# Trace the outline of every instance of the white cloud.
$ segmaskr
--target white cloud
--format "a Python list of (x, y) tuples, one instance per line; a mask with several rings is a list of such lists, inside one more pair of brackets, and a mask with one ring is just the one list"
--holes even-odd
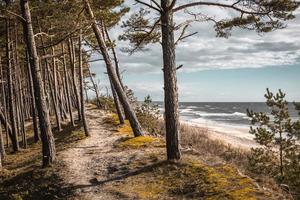
[[(237, 29), (233, 31), (232, 35), (229, 39), (217, 38), (213, 28), (213, 24), (205, 22), (201, 23), (195, 23), (189, 30), (190, 33), (197, 31), (197, 35), (191, 37), (180, 43), (176, 50), (177, 55), (177, 64), (184, 64), (183, 72), (192, 72), (210, 69), (224, 69), (247, 68), (258, 68), (270, 66), (284, 66), (298, 63), (300, 59), (300, 42), (299, 38), (300, 32), (300, 10), (297, 10), (297, 15), (295, 20), (288, 23), (287, 28), (270, 33), (261, 36), (252, 31), (248, 31)], [(128, 42), (118, 41), (119, 55), (121, 63), (121, 67), (129, 73), (161, 73), (162, 61), (161, 47), (159, 44), (155, 45), (150, 45), (148, 51), (136, 53), (131, 56), (119, 50), (123, 47), (128, 47)], [(205, 7), (197, 11), (214, 16), (218, 16), (224, 18), (231, 17), (235, 14), (230, 10), (221, 9), (213, 7)], [(175, 18), (175, 21), (184, 21), (188, 16), (183, 13), (179, 13)], [(118, 35), (122, 33), (122, 29), (119, 27), (111, 32), (115, 40)], [(128, 1), (127, 4), (134, 8), (127, 16), (128, 17), (132, 12), (137, 10), (140, 6), (132, 4), (135, 1)]]

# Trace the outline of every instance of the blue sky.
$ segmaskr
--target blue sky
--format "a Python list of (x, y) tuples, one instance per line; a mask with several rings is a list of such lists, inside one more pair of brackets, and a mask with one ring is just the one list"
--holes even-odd
[[(207, 102), (260, 102), (265, 100), (263, 96), (267, 87), (276, 92), (279, 88), (286, 92), (288, 101), (300, 101), (300, 92), (299, 88), (300, 84), (300, 67), (296, 65), (289, 65), (291, 66), (279, 67), (275, 66), (271, 67), (248, 69), (227, 69), (223, 70), (219, 69), (211, 70), (205, 70), (191, 73), (181, 72), (178, 73), (178, 78), (180, 101)], [(160, 101), (163, 99), (162, 74), (125, 74), (123, 77), (125, 83), (131, 88), (135, 88), (135, 93), (140, 100), (142, 100), (144, 96), (150, 94), (154, 100)], [(106, 83), (106, 75), (102, 75), (99, 82)], [(105, 66), (96, 66), (92, 69), (97, 72), (99, 67), (103, 68)], [(103, 87), (103, 92), (105, 91)]]
[[(264, 95), (266, 87), (275, 90), (280, 88), (287, 93), (287, 99), (290, 101), (300, 101), (300, 41), (299, 37), (300, 33), (300, 11), (297, 10), (295, 20), (287, 24), (287, 28), (263, 35), (259, 35), (254, 32), (237, 29), (233, 30), (232, 35), (229, 39), (220, 38), (216, 38), (212, 23), (198, 23), (194, 24), (188, 29), (188, 33), (199, 32), (196, 36), (191, 37), (180, 43), (177, 47), (176, 52), (178, 65), (183, 64), (184, 67), (178, 71), (179, 97), (180, 101), (223, 102), (256, 102), (264, 101)], [(150, 94), (154, 100), (163, 100), (162, 60), (161, 47), (159, 44), (149, 45), (147, 51), (135, 53), (131, 56), (121, 51), (121, 48), (130, 46), (125, 42), (117, 40), (118, 36), (124, 31), (118, 26), (110, 31), (111, 35), (117, 42), (117, 49), (120, 61), (121, 70), (124, 70), (123, 79), (126, 85), (133, 89), (137, 97), (142, 100), (144, 96)], [(97, 73), (102, 87), (102, 92), (105, 92), (108, 85), (107, 77), (104, 75), (105, 67), (102, 62), (97, 62), (92, 64), (92, 71)], [(199, 10), (200, 12), (224, 18), (232, 17), (233, 13), (231, 11), (216, 9), (204, 8)], [(189, 18), (183, 12), (175, 16), (175, 21), (179, 23)], [(138, 5), (129, 4), (133, 9), (126, 17), (130, 16), (134, 10), (139, 9)], [(99, 55), (94, 55), (94, 57), (99, 57)]]

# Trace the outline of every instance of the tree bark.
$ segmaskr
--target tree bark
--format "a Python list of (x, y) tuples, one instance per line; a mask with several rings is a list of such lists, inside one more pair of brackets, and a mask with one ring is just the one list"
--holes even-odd
[[(6, 155), (4, 146), (4, 142), (2, 130), (2, 124), (0, 121), (0, 161), (1, 163), (2, 158), (3, 160), (5, 156)], [(1, 168), (1, 164), (0, 164), (0, 168)]]
[(129, 121), (133, 130), (134, 136), (136, 137), (141, 136), (143, 135), (141, 126), (137, 118), (135, 113), (132, 108), (126, 95), (119, 81), (115, 70), (111, 60), (108, 53), (107, 47), (102, 34), (98, 26), (92, 10), (91, 8), (88, 0), (84, 0), (86, 12), (88, 17), (92, 22), (92, 27), (95, 35), (97, 39), (98, 44), (102, 53), (107, 68), (107, 72), (111, 79), (113, 85), (123, 106), (123, 107), (129, 118)]
[(16, 123), (16, 114), (15, 101), (13, 89), (12, 71), (11, 58), (12, 60), (11, 52), (12, 48), (11, 50), (10, 30), (10, 20), (8, 19), (6, 19), (6, 35), (7, 39), (6, 43), (6, 49), (7, 69), (7, 76), (8, 96), (8, 104), (9, 114), (12, 130), (12, 142), (13, 150), (14, 152), (19, 151), (19, 147), (17, 130)]
[(66, 66), (66, 62), (64, 52), (64, 44), (63, 42), (61, 46), (62, 50), (63, 58), (63, 63), (64, 77), (66, 90), (67, 100), (67, 104), (69, 112), (71, 124), (74, 128), (75, 124), (72, 111), (72, 106), (71, 99), (70, 88), (68, 79), (68, 75)]
[[(116, 52), (112, 44), (112, 42), (109, 35), (107, 28), (104, 24), (102, 24), (104, 27), (104, 31), (107, 38), (107, 39), (112, 46), (111, 48), (113, 55), (115, 65), (116, 69), (116, 73), (119, 81), (124, 92), (126, 93), (125, 90), (124, 86), (122, 82), (119, 70), (119, 60), (118, 60)], [(116, 108), (118, 116), (120, 123), (120, 124), (124, 124), (124, 117), (121, 108), (120, 102), (115, 89), (110, 79), (110, 83), (114, 100), (114, 101)], [(126, 118), (128, 118), (127, 116)]]
[(22, 16), (25, 20), (23, 22), (23, 27), (25, 43), (27, 47), (32, 75), (33, 83), (34, 87), (35, 99), (36, 104), (39, 118), (39, 123), (40, 127), (42, 144), (43, 164), (44, 168), (54, 162), (56, 156), (56, 152), (54, 138), (52, 133), (50, 120), (49, 111), (46, 104), (44, 86), (41, 75), (41, 71), (38, 58), (36, 46), (34, 38), (34, 34), (32, 25), (31, 16), (29, 5), (29, 0), (20, 0), (20, 4)]
[(39, 134), (38, 123), (36, 107), (34, 91), (34, 88), (33, 83), (31, 70), (30, 65), (28, 53), (26, 50), (27, 53), (26, 54), (27, 64), (26, 62), (27, 67), (29, 82), (29, 88), (31, 100), (31, 112), (33, 125), (34, 135), (34, 141), (37, 143), (40, 139)]
[(178, 102), (178, 93), (176, 71), (175, 46), (174, 37), (174, 30), (173, 15), (172, 11), (169, 7), (172, 1), (170, 0), (161, 0), (161, 6), (163, 10), (161, 18), (162, 41), (163, 59), (164, 83), (164, 89), (165, 97), (164, 101), (165, 107), (165, 118), (166, 134), (167, 152), (167, 156), (168, 160), (177, 160), (181, 158), (180, 146), (179, 141), (179, 127)]
[(69, 39), (68, 45), (69, 49), (69, 53), (70, 61), (72, 69), (72, 80), (73, 86), (75, 97), (76, 104), (78, 112), (78, 121), (81, 121), (81, 113), (80, 98), (78, 90), (78, 85), (76, 73), (76, 54), (73, 41), (72, 39)]
[[(56, 67), (55, 58), (53, 56), (53, 58), (52, 61), (53, 72), (52, 74), (50, 68), (50, 64), (47, 59), (46, 57), (45, 62), (45, 69), (47, 76), (49, 85), (48, 85), (50, 90), (50, 94), (52, 101), (53, 109), (55, 114), (56, 124), (58, 131), (60, 131), (62, 130), (60, 117), (60, 111), (58, 105), (56, 90), (57, 85), (56, 74)], [(40, 40), (43, 47), (44, 45), (44, 41), (42, 36), (41, 35)], [(39, 31), (42, 32), (42, 29), (38, 19), (37, 22), (38, 20)], [(52, 47), (51, 50), (51, 55), (54, 56), (54, 47)], [(43, 48), (43, 51), (44, 55), (47, 55), (47, 52), (45, 48)]]
[(123, 114), (121, 110), (121, 106), (119, 100), (115, 89), (113, 85), (111, 79), (110, 82), (113, 97), (114, 101), (114, 102), (116, 109), (120, 124), (124, 124), (124, 119)]
[(5, 115), (1, 110), (0, 108), (0, 123), (1, 123), (5, 126), (7, 133), (7, 134), (11, 140), (12, 141), (13, 139), (11, 138), (13, 138), (11, 125), (8, 123), (7, 118), (5, 118)]
[[(7, 110), (6, 98), (5, 85), (4, 81), (3, 81), (1, 85), (1, 91), (3, 95), (3, 109), (4, 107), (3, 121), (5, 121), (5, 123), (3, 123), (4, 127), (5, 127), (6, 139), (6, 143), (7, 147), (9, 146), (9, 142), (8, 138), (9, 140), (8, 134), (9, 134), (7, 118), (8, 119), (7, 113), (6, 109)], [(4, 76), (2, 62), (1, 55), (0, 57), (0, 73), (1, 77), (3, 77), (2, 81), (3, 80), (4, 80)], [(1, 109), (0, 112), (1, 114)], [(10, 136), (11, 138), (11, 135)]]
[(78, 39), (79, 50), (79, 76), (80, 92), (80, 96), (81, 104), (80, 102), (81, 108), (81, 117), (85, 133), (86, 136), (90, 136), (90, 135), (86, 118), (85, 110), (84, 95), (84, 80), (82, 58), (82, 34), (80, 29), (79, 40)]

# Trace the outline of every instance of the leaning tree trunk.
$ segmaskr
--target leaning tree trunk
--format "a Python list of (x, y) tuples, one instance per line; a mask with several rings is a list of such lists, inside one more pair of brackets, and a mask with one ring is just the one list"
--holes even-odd
[[(122, 82), (119, 69), (119, 62), (115, 49), (112, 44), (112, 42), (109, 35), (107, 28), (104, 24), (101, 25), (104, 27), (104, 31), (106, 36), (109, 43), (111, 43), (111, 48), (113, 55), (116, 71), (117, 76), (123, 90), (125, 91), (125, 88)], [(119, 119), (120, 123), (120, 124), (124, 124), (124, 117), (121, 108), (120, 102), (116, 93), (116, 91), (111, 82), (112, 81), (110, 81), (112, 92), (114, 99), (115, 104)], [(128, 116), (125, 117), (128, 118)]]
[(8, 19), (6, 19), (6, 35), (7, 39), (6, 44), (6, 49), (7, 69), (7, 76), (8, 96), (8, 106), (9, 114), (12, 130), (12, 144), (14, 152), (19, 151), (18, 135), (17, 131), (16, 122), (16, 114), (15, 101), (13, 89), (12, 71), (12, 67), (11, 63), (13, 58), (12, 59), (11, 53), (12, 48), (11, 50), (10, 30), (10, 20)]
[(143, 135), (141, 126), (131, 105), (130, 104), (128, 99), (119, 81), (115, 70), (109, 55), (108, 52), (107, 47), (102, 34), (98, 26), (92, 10), (88, 1), (89, 0), (84, 0), (86, 12), (89, 19), (91, 20), (94, 33), (97, 39), (98, 44), (102, 53), (102, 55), (106, 64), (108, 76), (109, 76), (122, 104), (125, 112), (128, 116), (129, 117), (129, 121), (133, 130), (135, 138), (136, 137), (141, 136)]
[(79, 42), (78, 40), (79, 44), (79, 76), (80, 92), (80, 96), (81, 104), (80, 102), (81, 108), (81, 117), (85, 133), (86, 136), (90, 136), (89, 129), (88, 131), (88, 126), (86, 118), (85, 110), (84, 95), (84, 80), (82, 58), (82, 44), (81, 46), (82, 40), (82, 36), (81, 31), (80, 29)]
[(173, 14), (169, 7), (172, 1), (170, 0), (161, 0), (161, 6), (163, 10), (161, 18), (162, 39), (163, 61), (164, 80), (165, 100), (164, 98), (165, 110), (165, 119), (166, 133), (167, 153), (168, 160), (179, 159), (181, 158), (179, 139), (179, 127), (178, 104), (178, 93), (177, 84), (176, 69), (175, 52), (174, 31)]
[(36, 47), (33, 30), (29, 5), (29, 0), (20, 0), (20, 5), (22, 13), (22, 17), (24, 18), (23, 25), (24, 37), (28, 52), (31, 69), (34, 88), (35, 98), (36, 105), (39, 118), (39, 123), (40, 127), (42, 144), (43, 162), (43, 166), (45, 167), (51, 164), (55, 160), (56, 154), (54, 138), (52, 133), (50, 120), (49, 111), (46, 104), (44, 85), (41, 75), (41, 71)]
[(113, 97), (114, 101), (114, 102), (118, 116), (120, 124), (124, 124), (124, 119), (123, 114), (122, 112), (120, 103), (115, 89), (113, 85), (111, 79), (110, 82)]

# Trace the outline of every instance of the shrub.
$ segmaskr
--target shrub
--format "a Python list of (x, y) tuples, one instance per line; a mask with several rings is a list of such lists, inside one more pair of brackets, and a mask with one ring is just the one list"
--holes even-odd
[[(290, 188), (296, 192), (300, 193), (300, 148), (299, 141), (300, 121), (292, 121), (288, 108), (288, 103), (285, 99), (285, 95), (280, 89), (277, 94), (274, 94), (267, 89), (267, 93), (265, 96), (267, 105), (271, 111), (270, 116), (266, 113), (260, 112), (247, 111), (248, 115), (251, 118), (252, 124), (256, 126), (250, 128), (250, 133), (254, 134), (256, 142), (258, 142), (261, 146), (260, 148), (252, 149), (252, 154), (249, 158), (249, 169), (257, 173), (262, 173), (274, 177), (281, 184), (287, 184)], [(296, 109), (300, 110), (298, 106), (296, 103)]]
[(148, 133), (153, 134), (158, 134), (159, 130), (159, 121), (160, 113), (157, 105), (153, 103), (151, 98), (149, 94), (146, 98), (145, 96), (144, 102), (140, 105), (136, 107), (136, 113), (140, 123), (141, 123), (142, 127), (147, 130)]

